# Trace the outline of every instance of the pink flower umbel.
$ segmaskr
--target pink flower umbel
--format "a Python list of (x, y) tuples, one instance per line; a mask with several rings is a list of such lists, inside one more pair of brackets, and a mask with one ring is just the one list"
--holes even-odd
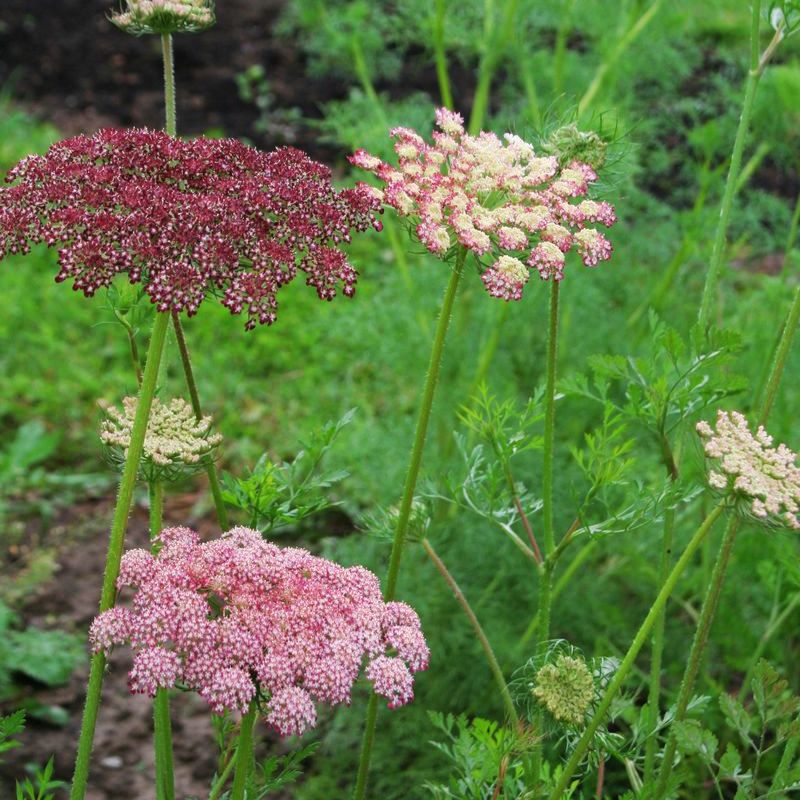
[(349, 704), (352, 687), (367, 660), (366, 675), (377, 693), (387, 698), (392, 709), (413, 700), (413, 673), (428, 668), (429, 651), (416, 613), (405, 603), (384, 603), (377, 578), (363, 567), (345, 568), (297, 548), (280, 548), (263, 540), (257, 531), (236, 527), (218, 539), (201, 544), (196, 533), (186, 528), (165, 529), (158, 538), (162, 549), (154, 556), (143, 550), (131, 550), (123, 557), (118, 586), (135, 588), (132, 608), (114, 608), (96, 617), (89, 632), (93, 650), (109, 652), (114, 645), (129, 643), (136, 653), (129, 677), (130, 691), (154, 695), (158, 688), (178, 685), (198, 691), (215, 712), (243, 710), (257, 697), (269, 723), (282, 735), (299, 735), (316, 723), (315, 703)]
[(560, 170), (556, 157), (536, 157), (532, 146), (514, 134), (505, 134), (505, 142), (492, 133), (466, 134), (461, 116), (444, 108), (436, 111), (437, 127), (431, 145), (412, 129), (396, 128), (391, 131), (399, 161), (396, 168), (360, 149), (349, 159), (353, 164), (375, 174), (385, 186), (371, 189), (381, 201), (412, 221), (417, 238), (431, 253), (444, 258), (457, 243), (479, 257), (490, 256), (491, 263), (481, 277), (489, 294), (507, 300), (520, 300), (531, 267), (536, 269), (543, 280), (564, 278), (565, 253), (576, 248), (584, 264), (591, 267), (611, 257), (611, 244), (601, 232), (587, 226), (596, 222), (609, 227), (617, 219), (611, 204), (583, 199), (597, 176), (587, 164), (575, 162)]
[(73, 288), (91, 296), (121, 272), (133, 283), (141, 283), (158, 310), (194, 313), (208, 294), (217, 294), (232, 314), (247, 313), (247, 329), (275, 321), (278, 289), (293, 279), (300, 269), (321, 299), (332, 300), (339, 286), (346, 296), (354, 294), (357, 275), (339, 246), (350, 241), (351, 232), (381, 227), (374, 215), (380, 204), (365, 186), (336, 191), (330, 183), (330, 170), (292, 147), (264, 153), (234, 140), (197, 139), (185, 142), (158, 131), (105, 129), (92, 136), (79, 136), (53, 145), (45, 156), (29, 156), (11, 170), (6, 180), (13, 185), (0, 189), (0, 256), (28, 252), (31, 244), (43, 242), (59, 250), (58, 282), (72, 278)]
[(708, 478), (711, 487), (720, 491), (731, 491), (748, 499), (752, 514), (759, 519), (778, 521), (793, 529), (800, 529), (800, 468), (797, 463), (797, 455), (783, 444), (773, 447), (773, 439), (761, 425), (753, 436), (744, 416), (737, 412), (718, 411), (715, 429), (703, 420), (697, 424), (697, 431), (702, 438), (706, 456), (716, 462), (718, 468), (709, 471)]

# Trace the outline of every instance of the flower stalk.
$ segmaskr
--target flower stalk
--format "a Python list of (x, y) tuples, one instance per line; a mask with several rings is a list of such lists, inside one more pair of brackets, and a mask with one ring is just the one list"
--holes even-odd
[(256, 719), (256, 704), (252, 702), (247, 711), (242, 717), (241, 721), (235, 760), (235, 766), (234, 779), (230, 796), (231, 800), (244, 800), (248, 775), (250, 771), (253, 754), (253, 731)]
[[(135, 419), (114, 513), (104, 574), (100, 604), (100, 613), (106, 611), (114, 605), (117, 581), (127, 525), (152, 402), (155, 392), (169, 318), (167, 314), (157, 312), (150, 340), (142, 383), (140, 388)], [(70, 796), (70, 800), (83, 800), (88, 782), (89, 765), (101, 695), (106, 658), (102, 652), (97, 652), (91, 659), (90, 674)]]
[[(384, 592), (385, 602), (392, 601), (395, 595), (401, 559), (409, 525), (415, 491), (419, 475), (432, 408), (440, 371), (444, 347), (460, 280), (464, 270), (467, 252), (466, 248), (459, 246), (456, 258), (444, 295), (432, 346), (419, 414), (394, 537)], [(364, 800), (377, 718), (377, 698), (373, 695), (369, 700), (355, 789), (354, 800)]]
[(486, 656), (489, 667), (502, 698), (508, 718), (516, 728), (520, 722), (505, 679), (490, 642), (476, 615), (455, 579), (446, 566), (427, 538), (422, 540), (422, 545), (437, 570), (447, 583), (460, 606), (465, 613)]
[(689, 564), (692, 558), (726, 508), (725, 504), (721, 502), (708, 515), (693, 536), (667, 578), (602, 697), (593, 716), (576, 745), (549, 799), (558, 800), (563, 797), (576, 771), (583, 760), (592, 743), (595, 734), (605, 718), (612, 703), (632, 668), (638, 654), (647, 641), (658, 618), (662, 612), (678, 581)]

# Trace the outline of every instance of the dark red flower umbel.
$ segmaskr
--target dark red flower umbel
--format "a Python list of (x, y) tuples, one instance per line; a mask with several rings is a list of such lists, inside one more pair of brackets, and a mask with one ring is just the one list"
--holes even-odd
[(300, 268), (321, 299), (332, 300), (339, 284), (345, 296), (354, 294), (357, 274), (338, 245), (350, 241), (350, 232), (382, 227), (374, 216), (379, 204), (363, 185), (337, 192), (330, 183), (330, 170), (296, 149), (285, 147), (265, 154), (234, 140), (195, 139), (186, 142), (157, 131), (104, 129), (90, 137), (78, 136), (53, 145), (44, 156), (29, 156), (10, 171), (6, 179), (11, 186), (0, 188), (0, 256), (28, 252), (31, 244), (43, 242), (59, 250), (58, 282), (73, 278), (73, 288), (91, 296), (121, 272), (142, 286), (160, 311), (185, 311), (192, 316), (208, 293), (217, 293), (232, 314), (248, 313), (247, 329), (275, 321), (277, 289), (292, 280)]

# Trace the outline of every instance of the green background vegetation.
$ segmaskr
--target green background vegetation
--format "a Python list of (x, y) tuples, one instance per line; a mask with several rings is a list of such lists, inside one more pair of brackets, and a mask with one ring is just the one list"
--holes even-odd
[[(640, 32), (635, 29), (652, 4), (632, 2), (465, 2), (448, 4), (442, 38), (451, 69), (455, 107), (468, 116), (476, 75), (496, 53), (485, 128), (514, 131), (535, 142), (566, 121), (597, 130), (612, 141), (598, 192), (617, 206), (613, 260), (592, 271), (570, 261), (562, 288), (561, 377), (588, 372), (587, 359), (600, 352), (647, 359), (651, 346), (650, 309), (685, 336), (696, 317), (746, 74), (749, 8), (738, 0), (662, 2)], [(185, 325), (203, 402), (225, 436), (223, 468), (240, 475), (264, 453), (288, 459), (319, 424), (357, 409), (327, 457), (327, 468), (350, 473), (332, 492), (352, 522), (399, 498), (434, 319), (448, 269), (411, 245), (400, 226), (393, 225), (408, 262), (400, 265), (387, 232), (364, 236), (350, 248), (361, 275), (356, 297), (322, 304), (300, 280), (281, 292), (277, 325), (245, 334), (241, 321), (210, 301)], [(75, 477), (102, 473), (98, 400), (115, 401), (136, 390), (125, 338), (104, 295), (88, 300), (53, 282), (55, 254), (44, 249), (0, 264), (0, 466), (0, 518), (9, 538), (21, 519), (45, 520), (52, 504), (75, 497)], [(745, 177), (736, 198), (718, 304), (718, 322), (741, 333), (743, 346), (715, 379), (745, 375), (743, 389), (724, 406), (749, 412), (800, 268), (800, 249), (786, 251), (800, 184), (800, 47), (789, 39), (762, 81), (745, 158)], [(386, 127), (401, 122), (429, 131), (439, 99), (433, 69), (436, 3), (413, 1), (396, 4), (396, 14), (368, 2), (292, 2), (281, 24), (306, 52), (309, 71), (332, 71), (353, 82), (349, 96), (326, 104), (316, 125), (320, 139), (337, 152), (337, 181), (353, 181), (344, 157), (353, 146), (387, 152)], [(380, 715), (372, 795), (388, 799), (425, 797), (424, 781), (446, 782), (448, 762), (426, 742), (440, 736), (425, 713), (430, 710), (500, 718), (503, 710), (481, 652), (458, 608), (418, 546), (406, 552), (399, 594), (419, 609), (432, 651), (431, 668), (418, 676), (414, 706)], [(424, 472), (431, 478), (463, 475), (463, 462), (454, 442), (458, 409), (475, 383), (478, 355), (502, 318), (498, 347), (485, 379), (491, 394), (523, 403), (543, 381), (547, 288), (533, 277), (522, 302), (507, 306), (486, 296), (475, 269), (468, 266), (451, 328)], [(621, 655), (656, 592), (659, 522), (601, 537), (554, 605), (553, 631), (593, 656)], [(429, 535), (474, 606), (508, 675), (534, 653), (517, 645), (536, 609), (536, 580), (529, 566), (500, 534), (475, 513), (436, 507)], [(739, 538), (699, 692), (737, 691), (768, 621), (800, 592), (797, 536), (747, 527)], [(308, 800), (344, 796), (358, 755), (364, 693), (349, 708), (327, 716), (313, 736), (323, 739), (295, 796)], [(588, 483), (571, 450), (585, 448), (585, 436), (602, 424), (602, 407), (568, 394), (559, 402), (556, 467), (556, 531), (567, 529)], [(716, 546), (713, 536), (701, 559), (682, 581), (668, 609), (664, 673), (667, 699), (675, 693)], [(389, 543), (367, 530), (327, 537), (325, 515), (299, 532), (328, 556), (383, 572)], [(4, 168), (58, 138), (58, 132), (20, 111), (5, 97), (0, 114), (0, 162)], [(664, 485), (659, 452), (643, 431), (632, 425), (619, 433), (633, 462), (614, 488), (625, 499)], [(796, 343), (769, 428), (779, 440), (800, 449), (796, 417), (800, 392), (800, 348)], [(798, 690), (800, 679), (796, 611), (766, 646), (765, 654)], [(14, 464), (9, 454), (20, 427), (34, 421), (56, 437), (40, 458)], [(541, 453), (521, 456), (515, 477), (535, 496), (539, 490)], [(164, 395), (184, 390), (174, 340), (162, 378)], [(700, 444), (688, 433), (682, 449), (689, 474), (699, 475)], [(681, 516), (676, 535), (683, 542), (701, 517), (697, 502)], [(628, 789), (624, 770), (616, 764), (607, 779), (609, 797)], [(646, 693), (646, 654), (627, 694), (642, 699)], [(713, 702), (703, 709), (704, 724), (719, 729), (721, 716)], [(577, 104), (600, 75), (597, 91), (581, 115)], [(266, 103), (264, 124), (278, 112)], [(516, 5), (514, 25), (503, 16)]]

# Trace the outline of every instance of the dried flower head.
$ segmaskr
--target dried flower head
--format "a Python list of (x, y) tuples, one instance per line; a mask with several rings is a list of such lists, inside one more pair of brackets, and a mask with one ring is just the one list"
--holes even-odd
[[(184, 399), (176, 398), (165, 403), (154, 397), (152, 404), (146, 432), (140, 470), (147, 479), (170, 479), (193, 469), (204, 466), (222, 440), (222, 435), (211, 431), (212, 420), (209, 415), (198, 421), (192, 408)], [(138, 403), (136, 397), (125, 397), (121, 409), (110, 405), (105, 410), (108, 417), (101, 423), (100, 440), (108, 447), (113, 459), (122, 464), (126, 460)]]
[(536, 672), (532, 694), (548, 711), (556, 721), (572, 725), (582, 725), (595, 697), (595, 683), (590, 669), (582, 658), (560, 653), (553, 661), (544, 665)]
[(212, 0), (126, 0), (125, 10), (113, 13), (110, 18), (112, 23), (122, 30), (133, 35), (183, 33), (192, 33), (201, 31), (213, 26), (215, 22), (214, 6)]
[(747, 500), (752, 515), (763, 520), (779, 521), (792, 529), (800, 529), (800, 469), (797, 463), (797, 455), (784, 444), (773, 447), (773, 439), (761, 425), (753, 436), (744, 415), (737, 412), (718, 411), (715, 428), (704, 421), (699, 422), (696, 429), (702, 438), (705, 455), (716, 463), (716, 469), (709, 470), (708, 477), (710, 487), (722, 491), (730, 491)]
[(43, 242), (59, 250), (58, 282), (73, 278), (73, 288), (91, 297), (100, 287), (108, 287), (117, 274), (126, 274), (131, 283), (140, 283), (159, 311), (185, 311), (192, 316), (208, 293), (219, 293), (222, 304), (234, 314), (248, 313), (247, 329), (275, 322), (277, 290), (302, 271), (321, 299), (332, 300), (340, 283), (345, 296), (354, 294), (357, 275), (339, 246), (350, 241), (350, 232), (381, 226), (373, 214), (379, 204), (364, 186), (336, 192), (330, 183), (330, 170), (292, 147), (264, 153), (234, 140), (195, 139), (185, 142), (158, 131), (104, 129), (90, 137), (80, 136), (54, 144), (44, 156), (29, 156), (11, 170), (6, 180), (14, 185), (0, 189), (0, 256), (28, 252), (31, 244)]
[(403, 602), (383, 602), (377, 577), (362, 567), (345, 568), (297, 548), (280, 548), (263, 540), (257, 531), (236, 527), (217, 540), (201, 543), (196, 533), (184, 527), (163, 530), (158, 555), (135, 549), (124, 555), (117, 586), (135, 588), (132, 608), (116, 607), (96, 617), (89, 632), (93, 650), (108, 652), (115, 645), (129, 642), (136, 654), (129, 678), (130, 691), (153, 695), (158, 688), (179, 685), (198, 691), (215, 712), (245, 709), (254, 697), (263, 703), (267, 721), (282, 735), (298, 735), (316, 723), (315, 703), (334, 705), (350, 702), (351, 688), (367, 658), (366, 675), (377, 693), (387, 698), (392, 709), (413, 700), (413, 673), (427, 668), (429, 653), (416, 612)]
[(491, 132), (472, 136), (465, 132), (461, 115), (441, 108), (436, 113), (438, 131), (433, 132), (433, 145), (426, 142), (418, 133), (405, 127), (391, 130), (399, 163), (395, 167), (360, 149), (350, 159), (353, 164), (376, 175), (384, 184), (383, 189), (371, 188), (377, 198), (414, 222), (416, 237), (432, 253), (447, 259), (456, 243), (480, 257), (491, 254), (493, 261), (481, 277), (489, 294), (507, 300), (519, 300), (531, 268), (537, 269), (542, 279), (562, 280), (566, 253), (574, 247), (587, 267), (611, 257), (611, 245), (601, 232), (585, 226), (596, 222), (610, 227), (616, 220), (611, 204), (589, 200), (572, 201), (584, 197), (597, 175), (588, 164), (574, 160), (561, 170), (556, 156), (536, 157), (532, 146), (514, 134), (506, 133), (504, 142)]

